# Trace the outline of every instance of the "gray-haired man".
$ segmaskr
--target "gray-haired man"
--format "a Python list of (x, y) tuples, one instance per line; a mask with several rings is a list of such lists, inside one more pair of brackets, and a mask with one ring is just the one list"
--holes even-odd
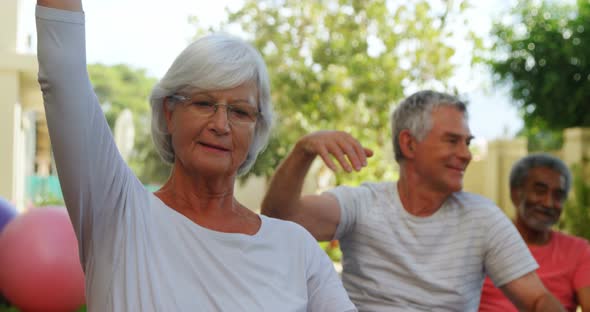
[(464, 172), (471, 159), (469, 146), (472, 136), (468, 126), (466, 105), (451, 95), (430, 91), (421, 91), (410, 96), (400, 103), (392, 115), (392, 129), (395, 157), (401, 170), (398, 182), (365, 183), (358, 187), (341, 186), (320, 195), (300, 196), (303, 180), (314, 158), (319, 155), (331, 170), (338, 169), (330, 157), (335, 158), (346, 171), (361, 170), (372, 153), (347, 133), (335, 131), (316, 132), (302, 138), (277, 170), (264, 201), (262, 213), (294, 221), (306, 227), (318, 240), (340, 239), (343, 255), (343, 282), (352, 300), (361, 311), (477, 311), (481, 288), (486, 273), (495, 281), (517, 306), (527, 310), (542, 311), (561, 311), (561, 306), (546, 290), (534, 272), (538, 266), (511, 222), (492, 202), (482, 197), (461, 191)]
[[(512, 201), (517, 212), (514, 222), (518, 230), (540, 267), (537, 271), (539, 277), (546, 287), (563, 305), (569, 311), (574, 311), (579, 305), (583, 312), (590, 312), (590, 244), (583, 239), (552, 230), (552, 226), (558, 222), (564, 207), (563, 207), (572, 183), (570, 171), (561, 160), (548, 154), (539, 153), (525, 156), (513, 165), (510, 176), (510, 192)], [(512, 312), (517, 310), (508, 300), (494, 285), (490, 279), (486, 279), (483, 287), (479, 312), (496, 311)]]

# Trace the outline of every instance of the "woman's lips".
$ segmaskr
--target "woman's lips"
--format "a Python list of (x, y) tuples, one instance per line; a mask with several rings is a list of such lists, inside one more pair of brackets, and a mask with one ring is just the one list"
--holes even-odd
[(199, 144), (209, 149), (211, 149), (225, 152), (229, 152), (231, 150), (228, 148), (226, 148), (222, 146), (208, 143), (203, 142), (199, 142)]

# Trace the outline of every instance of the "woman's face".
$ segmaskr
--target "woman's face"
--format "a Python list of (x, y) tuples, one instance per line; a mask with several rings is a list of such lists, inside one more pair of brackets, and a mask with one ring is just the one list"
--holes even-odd
[[(234, 88), (214, 91), (196, 92), (182, 95), (170, 111), (164, 103), (164, 109), (167, 122), (167, 129), (170, 134), (177, 162), (191, 174), (218, 175), (229, 176), (236, 175), (238, 169), (245, 160), (251, 144), (252, 143), (258, 109), (257, 98), (258, 91), (255, 82), (247, 82)], [(168, 97), (165, 101), (171, 101)]]

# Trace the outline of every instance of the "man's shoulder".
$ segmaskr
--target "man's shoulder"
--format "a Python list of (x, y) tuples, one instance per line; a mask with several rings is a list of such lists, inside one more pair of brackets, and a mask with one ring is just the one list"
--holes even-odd
[(380, 181), (382, 182), (376, 181), (365, 181), (360, 184), (361, 185), (355, 186), (350, 186), (348, 187), (355, 188), (363, 188), (375, 190), (380, 190), (393, 188), (396, 184), (394, 182), (386, 181)]
[(357, 186), (340, 185), (328, 191), (330, 193), (338, 193), (343, 192), (348, 194), (352, 193), (356, 193), (368, 195), (376, 195), (381, 196), (396, 191), (395, 183), (391, 182), (375, 182), (367, 181)]
[(499, 207), (490, 199), (486, 197), (476, 194), (462, 191), (453, 193), (447, 202), (453, 205), (473, 211), (493, 213), (501, 211)]
[(580, 251), (582, 249), (590, 249), (590, 244), (587, 240), (583, 238), (558, 231), (552, 231), (553, 240), (557, 242), (561, 245), (565, 245), (570, 247), (574, 250)]
[(396, 190), (396, 184), (393, 182), (388, 182), (390, 181), (384, 182), (365, 181), (358, 187), (366, 188), (372, 190), (372, 191), (389, 192)]

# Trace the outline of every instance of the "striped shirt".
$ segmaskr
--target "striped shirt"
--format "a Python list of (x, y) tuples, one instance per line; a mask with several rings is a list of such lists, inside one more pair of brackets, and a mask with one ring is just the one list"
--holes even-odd
[(516, 229), (503, 212), (488, 199), (470, 193), (460, 192), (452, 194), (435, 214), (427, 217), (417, 217), (408, 213), (401, 204), (396, 183), (387, 182), (383, 183), (366, 183), (358, 187), (340, 186), (330, 191), (337, 199), (341, 208), (341, 219), (334, 238), (339, 239), (343, 254), (343, 282), (352, 300), (360, 311), (477, 311), (484, 276), (489, 275), (496, 285), (503, 285), (536, 269), (537, 265)]

